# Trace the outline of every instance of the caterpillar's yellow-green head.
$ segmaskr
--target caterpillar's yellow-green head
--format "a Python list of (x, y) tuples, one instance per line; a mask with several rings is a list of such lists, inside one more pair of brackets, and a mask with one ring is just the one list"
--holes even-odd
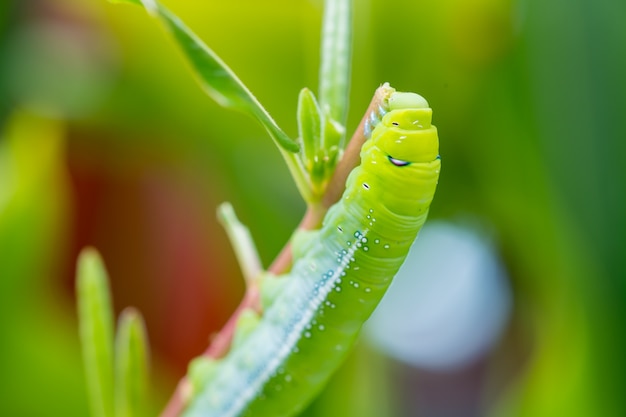
[(436, 128), (431, 125), (432, 113), (427, 101), (421, 96), (415, 93), (393, 92), (387, 102), (388, 109), (380, 123), (385, 127), (373, 130), (371, 141), (380, 149), (387, 154), (390, 162), (398, 166), (405, 166), (411, 163), (429, 162), (435, 160), (438, 155), (438, 141)]
[(437, 130), (431, 123), (432, 111), (424, 98), (417, 94), (392, 91), (379, 110), (371, 115), (365, 127), (365, 132), (368, 139), (361, 148), (361, 169), (358, 177), (352, 180), (363, 184), (364, 191), (377, 193), (376, 197), (384, 211), (411, 218), (417, 215), (425, 216), (435, 191), (438, 180), (440, 165)]

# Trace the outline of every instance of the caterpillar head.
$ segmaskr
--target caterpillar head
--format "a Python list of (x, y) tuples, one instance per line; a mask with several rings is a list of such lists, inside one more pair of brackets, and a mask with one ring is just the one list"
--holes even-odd
[(386, 154), (390, 163), (399, 167), (407, 166), (413, 163), (431, 162), (438, 157), (438, 141), (436, 128), (431, 125), (432, 113), (427, 101), (421, 96), (415, 93), (393, 92), (388, 101), (388, 111), (383, 117), (380, 126), (373, 131), (372, 140), (380, 150)]

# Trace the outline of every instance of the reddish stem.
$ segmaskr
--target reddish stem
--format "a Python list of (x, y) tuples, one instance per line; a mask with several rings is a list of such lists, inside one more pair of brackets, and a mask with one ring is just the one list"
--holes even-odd
[[(389, 92), (384, 86), (377, 89), (364, 116), (352, 137), (346, 149), (342, 158), (338, 163), (332, 178), (319, 205), (309, 206), (296, 230), (313, 230), (319, 228), (328, 209), (338, 201), (345, 188), (346, 179), (351, 171), (360, 163), (360, 150), (366, 139), (364, 132), (365, 124), (371, 112), (378, 109)], [(256, 311), (261, 312), (260, 293), (257, 285), (251, 285), (247, 289), (241, 302), (232, 315), (220, 331), (213, 339), (203, 355), (207, 357), (216, 359), (225, 356), (230, 347), (238, 318), (242, 311), (248, 308), (252, 308)], [(189, 384), (184, 376), (178, 384), (174, 393), (160, 417), (177, 417), (182, 413), (188, 399)], [(267, 271), (275, 275), (280, 275), (289, 271), (292, 264), (292, 257), (291, 244), (288, 241)]]

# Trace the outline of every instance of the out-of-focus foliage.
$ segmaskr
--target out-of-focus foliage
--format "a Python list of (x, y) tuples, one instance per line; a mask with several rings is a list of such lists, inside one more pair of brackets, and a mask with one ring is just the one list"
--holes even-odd
[(131, 307), (124, 309), (120, 315), (116, 333), (114, 329), (113, 309), (109, 286), (109, 278), (104, 264), (98, 252), (92, 248), (86, 248), (79, 255), (76, 271), (76, 293), (80, 340), (91, 415), (99, 417), (136, 417), (143, 416), (145, 411), (144, 402), (147, 383), (147, 368), (148, 346), (144, 323), (140, 313)]
[(3, 394), (3, 413), (17, 415), (78, 415), (86, 411), (86, 393), (83, 387), (82, 372), (76, 362), (79, 357), (77, 334), (69, 305), (64, 305), (59, 280), (62, 261), (67, 254), (67, 233), (70, 208), (68, 201), (67, 176), (63, 161), (65, 145), (63, 128), (58, 121), (45, 119), (23, 112), (14, 112), (2, 130), (0, 146), (0, 329), (3, 338), (0, 347), (0, 368), (5, 376), (0, 387)]
[[(353, 73), (348, 131), (355, 128), (375, 88), (386, 80), (399, 90), (416, 91), (429, 99), (440, 134), (443, 172), (430, 216), (442, 220), (476, 219), (489, 230), (511, 281), (513, 315), (501, 339), (481, 358), (445, 371), (419, 369), (389, 359), (362, 343), (360, 348), (306, 415), (378, 416), (626, 416), (624, 400), (626, 291), (626, 192), (626, 126), (621, 119), (626, 110), (625, 2), (616, 0), (517, 0), (445, 0), (436, 2), (371, 0), (355, 1)], [(250, 228), (266, 265), (272, 260), (301, 217), (304, 206), (273, 143), (254, 121), (219, 107), (204, 95), (172, 41), (137, 7), (113, 6), (102, 0), (6, 0), (0, 4), (0, 332), (2, 414), (85, 416), (87, 396), (79, 352), (73, 293), (74, 264), (79, 250), (89, 243), (100, 250), (110, 272), (116, 310), (132, 304), (144, 314), (153, 352), (152, 407), (162, 407), (189, 359), (198, 354), (235, 307), (244, 288), (236, 262), (214, 215), (218, 202), (229, 200)], [(313, 0), (163, 1), (226, 61), (286, 132), (295, 138), (297, 94), (305, 86), (316, 90), (322, 2)]]

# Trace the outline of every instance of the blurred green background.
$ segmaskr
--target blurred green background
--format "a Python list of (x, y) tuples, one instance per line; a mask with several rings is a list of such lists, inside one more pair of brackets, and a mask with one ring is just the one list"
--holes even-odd
[[(619, 0), (443, 0), (436, 2), (400, 0), (359, 0), (355, 2), (353, 71), (349, 131), (355, 128), (377, 85), (388, 80), (396, 89), (420, 92), (430, 101), (440, 133), (443, 170), (430, 218), (454, 223), (470, 217), (489, 230), (512, 289), (512, 312), (500, 337), (480, 357), (444, 370), (424, 369), (390, 357), (361, 339), (354, 354), (305, 416), (440, 417), (503, 416), (626, 416), (626, 361), (626, 122), (626, 3)], [(184, 59), (162, 29), (138, 7), (110, 5), (103, 0), (5, 0), (0, 3), (0, 326), (1, 415), (17, 416), (86, 416), (87, 404), (78, 343), (74, 293), (74, 264), (81, 247), (92, 244), (101, 251), (111, 276), (116, 313), (129, 304), (138, 307), (145, 316), (152, 349), (152, 409), (160, 410), (192, 357), (200, 353), (235, 308), (244, 289), (232, 250), (214, 215), (217, 203), (230, 200), (254, 236), (267, 266), (303, 215), (304, 206), (275, 147), (259, 125), (242, 115), (223, 110), (202, 93)], [(234, 69), (289, 135), (296, 136), (295, 107), (300, 87), (316, 88), (322, 3), (310, 0), (226, 1), (164, 1)]]

